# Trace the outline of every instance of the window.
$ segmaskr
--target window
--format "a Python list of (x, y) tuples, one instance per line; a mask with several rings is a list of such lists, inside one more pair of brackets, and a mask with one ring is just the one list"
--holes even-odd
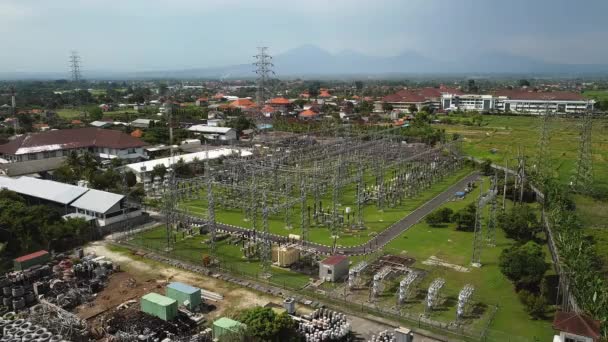
[(33, 153), (35, 154), (28, 154), (28, 160), (37, 160), (38, 158), (37, 159), (37, 154)]
[(129, 148), (127, 153), (130, 154), (132, 154), (136, 152), (135, 148)]
[(48, 151), (44, 151), (43, 154), (43, 158), (50, 158), (50, 153)]
[(332, 269), (328, 269), (327, 272), (327, 274), (332, 274)]

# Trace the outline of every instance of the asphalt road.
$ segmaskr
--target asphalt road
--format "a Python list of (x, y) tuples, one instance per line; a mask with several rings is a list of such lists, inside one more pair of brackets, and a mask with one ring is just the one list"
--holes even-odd
[[(424, 204), (402, 219), (380, 233), (366, 243), (358, 246), (344, 247), (337, 247), (335, 251), (337, 254), (350, 255), (359, 255), (371, 253), (381, 248), (388, 243), (417, 223), (444, 203), (452, 198), (456, 192), (464, 190), (468, 183), (475, 181), (479, 178), (479, 174), (476, 172), (462, 179), (440, 194)], [(240, 227), (228, 225), (220, 223), (215, 223), (218, 230), (242, 234), (251, 237), (259, 233)], [(333, 247), (310, 242), (306, 242), (305, 246), (314, 250), (318, 253), (327, 255), (335, 253)], [(286, 243), (292, 241), (286, 237), (272, 234), (270, 234), (270, 240), (275, 243)]]

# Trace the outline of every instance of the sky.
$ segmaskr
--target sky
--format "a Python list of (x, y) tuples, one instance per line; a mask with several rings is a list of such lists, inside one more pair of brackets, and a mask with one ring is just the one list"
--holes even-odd
[(482, 52), (502, 52), (556, 63), (579, 64), (608, 64), (608, 21), (604, 17), (608, 11), (608, 0), (294, 0), (0, 0), (0, 72), (67, 72), (70, 51), (77, 50), (82, 59), (84, 70), (132, 71), (167, 70), (214, 67), (251, 62), (256, 46), (269, 46), (271, 54), (278, 54), (303, 45), (314, 45), (334, 53), (349, 49), (369, 55), (388, 56), (411, 50), (439, 61), (462, 58)]

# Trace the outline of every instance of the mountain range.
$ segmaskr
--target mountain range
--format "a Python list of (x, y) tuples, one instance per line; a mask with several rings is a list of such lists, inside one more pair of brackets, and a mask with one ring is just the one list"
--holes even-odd
[[(311, 78), (344, 77), (369, 77), (373, 78), (392, 77), (403, 75), (415, 75), (482, 74), (486, 75), (499, 74), (525, 74), (573, 76), (608, 73), (608, 65), (572, 64), (555, 64), (523, 56), (519, 56), (497, 51), (484, 52), (461, 58), (438, 60), (422, 55), (414, 51), (405, 51), (395, 56), (372, 56), (350, 50), (346, 50), (333, 54), (314, 45), (305, 45), (274, 56), (273, 60), (276, 76), (280, 78), (291, 77)], [(84, 76), (89, 79), (142, 79), (165, 78), (187, 79), (206, 78), (255, 78), (252, 63), (219, 67), (178, 70), (131, 72), (89, 71)], [(0, 79), (57, 79), (66, 77), (66, 73), (0, 73)]]

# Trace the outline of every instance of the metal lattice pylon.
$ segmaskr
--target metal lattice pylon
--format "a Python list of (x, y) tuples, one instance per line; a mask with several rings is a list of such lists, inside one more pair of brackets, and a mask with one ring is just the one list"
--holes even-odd
[(481, 255), (483, 247), (483, 231), (481, 213), (482, 209), (483, 187), (483, 180), (481, 180), (479, 188), (479, 197), (477, 203), (475, 214), (474, 232), (472, 261), (471, 262), (473, 266), (477, 267), (481, 266)]
[(592, 151), (592, 135), (593, 117), (591, 113), (586, 113), (582, 119), (579, 144), (578, 156), (573, 175), (571, 179), (571, 186), (576, 192), (587, 193), (591, 191), (593, 187)]
[(82, 81), (81, 68), (81, 59), (77, 51), (71, 51), (71, 54), (69, 58), (69, 63), (71, 80), (76, 84), (80, 83)]
[(260, 258), (262, 269), (262, 277), (267, 278), (271, 276), (270, 267), (271, 267), (272, 259), (271, 243), (269, 231), (269, 225), (268, 221), (269, 211), (266, 192), (263, 193), (262, 206), (262, 240)]
[(488, 218), (486, 234), (487, 234), (486, 239), (488, 246), (495, 246), (496, 242), (496, 238), (497, 218), (496, 214), (497, 206), (498, 182), (498, 176), (496, 172), (492, 179), (492, 183), (490, 192), (492, 197), (491, 199)]
[(256, 67), (255, 73), (258, 75), (257, 82), (257, 95), (256, 93), (257, 104), (261, 109), (265, 103), (267, 90), (266, 87), (271, 75), (274, 75), (273, 67), (272, 58), (268, 53), (268, 47), (258, 47), (258, 53), (254, 56), (256, 60), (253, 65)]
[(549, 176), (550, 164), (549, 154), (550, 138), (550, 124), (551, 114), (548, 108), (547, 104), (545, 110), (545, 114), (540, 116), (541, 123), (539, 129), (539, 135), (538, 150), (535, 162), (536, 175), (543, 179)]
[(215, 210), (215, 203), (214, 199), (213, 186), (211, 181), (209, 178), (207, 186), (208, 211), (208, 219), (210, 238), (210, 253), (212, 257), (215, 257), (216, 247), (216, 233)]

